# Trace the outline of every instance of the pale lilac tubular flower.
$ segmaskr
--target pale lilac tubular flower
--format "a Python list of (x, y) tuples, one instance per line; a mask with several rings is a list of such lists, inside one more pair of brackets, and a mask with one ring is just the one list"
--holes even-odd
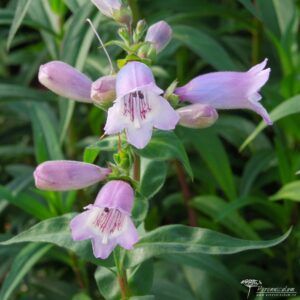
[(272, 125), (272, 122), (268, 113), (264, 107), (259, 102), (262, 98), (259, 92), (269, 78), (270, 68), (265, 69), (267, 62), (266, 58), (262, 63), (256, 65), (246, 72), (214, 72), (198, 76), (182, 87), (176, 89), (174, 93), (179, 96), (181, 100), (188, 101), (194, 103), (198, 103), (210, 105), (217, 109), (250, 109), (261, 115), (264, 120), (268, 125)]
[(177, 112), (172, 107), (167, 100), (160, 96), (164, 92), (155, 83), (154, 77), (150, 68), (144, 64), (139, 62), (130, 62), (120, 70), (117, 76), (116, 89), (117, 98), (114, 104), (108, 111), (108, 116), (105, 128), (105, 134), (111, 135), (122, 132), (125, 128), (128, 142), (138, 148), (144, 148), (151, 139), (153, 127), (164, 130), (170, 130), (174, 129), (179, 119)]
[(38, 166), (34, 172), (34, 176), (35, 182), (36, 187), (43, 190), (58, 191), (64, 191), (81, 189), (89, 186), (101, 181), (105, 179), (108, 174), (111, 173), (111, 169), (104, 168), (91, 164), (76, 161), (60, 160), (54, 161), (48, 161), (43, 163)]
[(97, 103), (109, 102), (115, 100), (116, 96), (116, 90), (115, 92), (116, 86), (116, 76), (110, 75), (106, 76), (101, 77), (92, 84), (91, 93), (91, 97), (94, 102)]
[(68, 98), (81, 102), (92, 102), (90, 97), (92, 81), (88, 77), (77, 70), (71, 66), (61, 61), (52, 61), (40, 66), (38, 77), (41, 84), (42, 84), (50, 90), (59, 95)]
[(205, 105), (197, 103), (198, 104), (193, 104), (180, 108), (176, 110), (180, 116), (179, 125), (190, 128), (204, 128), (212, 126), (217, 120), (218, 119), (218, 115), (217, 111), (213, 107), (209, 105)]
[(108, 17), (110, 17), (112, 18), (115, 12), (120, 10), (122, 6), (122, 2), (119, 0), (92, 0), (92, 2), (101, 12), (103, 14)]
[(84, 208), (87, 210), (73, 218), (70, 225), (73, 239), (77, 241), (82, 240), (91, 239), (92, 243), (94, 256), (97, 258), (106, 259), (117, 245), (119, 245), (128, 250), (132, 249), (133, 245), (138, 241), (138, 233), (130, 217), (134, 198), (134, 192), (131, 186), (127, 182), (117, 180), (106, 183), (97, 196), (95, 203)]
[(145, 41), (152, 43), (155, 48), (157, 53), (161, 52), (166, 46), (170, 41), (172, 37), (172, 30), (170, 26), (164, 21), (160, 21), (150, 26), (146, 34)]

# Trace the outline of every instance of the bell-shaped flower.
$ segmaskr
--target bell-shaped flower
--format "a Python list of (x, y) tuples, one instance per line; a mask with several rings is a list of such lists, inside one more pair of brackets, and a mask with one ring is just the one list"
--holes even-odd
[(164, 92), (155, 83), (154, 77), (150, 68), (144, 64), (139, 62), (130, 62), (121, 69), (117, 75), (116, 86), (116, 90), (117, 98), (114, 104), (108, 111), (107, 121), (104, 129), (106, 134), (110, 135), (122, 132), (125, 128), (128, 142), (138, 148), (144, 148), (151, 139), (153, 127), (164, 130), (170, 130), (174, 129), (179, 119), (178, 115), (166, 99), (160, 96)]
[(43, 163), (38, 166), (34, 172), (34, 176), (35, 182), (36, 187), (43, 190), (58, 191), (64, 191), (81, 189), (89, 186), (101, 181), (105, 179), (106, 177), (111, 171), (110, 169), (104, 168), (91, 164), (75, 161), (61, 160), (56, 161), (48, 161)]
[(164, 21), (160, 21), (150, 26), (146, 34), (145, 41), (150, 42), (154, 47), (156, 49), (156, 53), (158, 53), (162, 51), (170, 41), (172, 37), (172, 30), (170, 26)]
[(118, 180), (114, 180), (105, 184), (97, 196), (95, 203), (86, 207), (86, 211), (73, 218), (70, 225), (73, 239), (77, 241), (80, 240), (92, 239), (93, 252), (96, 258), (106, 259), (117, 245), (119, 245), (124, 248), (130, 250), (138, 240), (138, 233), (130, 217), (134, 198), (134, 192), (131, 186), (126, 182)]
[(212, 126), (217, 120), (218, 119), (218, 115), (217, 111), (213, 107), (209, 105), (205, 105), (197, 103), (198, 104), (193, 104), (185, 106), (176, 110), (180, 117), (179, 124), (179, 125), (190, 128), (204, 128)]
[(61, 61), (52, 61), (40, 66), (38, 77), (40, 83), (58, 95), (78, 101), (83, 102), (92, 102), (91, 97), (90, 99), (92, 81), (88, 77), (77, 70), (71, 66)]
[(259, 92), (268, 79), (269, 78), (270, 68), (265, 69), (267, 58), (263, 62), (253, 67), (248, 72), (214, 72), (198, 76), (182, 87), (176, 89), (175, 94), (179, 96), (181, 100), (209, 105), (217, 109), (250, 109), (261, 115), (264, 120), (268, 125), (273, 124), (266, 110), (259, 102), (262, 98)]
[(91, 91), (91, 97), (93, 101), (97, 104), (101, 104), (111, 102), (116, 99), (116, 91), (115, 93), (116, 85), (116, 76), (110, 75), (106, 76), (101, 77), (92, 84)]

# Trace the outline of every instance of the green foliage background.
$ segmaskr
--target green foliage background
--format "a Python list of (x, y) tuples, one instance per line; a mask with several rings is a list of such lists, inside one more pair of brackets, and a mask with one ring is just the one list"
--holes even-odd
[[(257, 115), (248, 111), (220, 111), (220, 119), (213, 127), (203, 130), (176, 129), (176, 135), (157, 132), (149, 147), (141, 151), (143, 169), (141, 184), (142, 196), (134, 212), (135, 219), (149, 231), (155, 229), (143, 238), (137, 249), (146, 249), (142, 257), (136, 249), (127, 257), (126, 263), (132, 299), (188, 300), (193, 299), (245, 299), (247, 291), (240, 283), (243, 279), (254, 278), (262, 281), (264, 286), (289, 286), (297, 288), (300, 296), (299, 253), (300, 234), (299, 219), (300, 181), (296, 172), (300, 169), (300, 125), (299, 120), (300, 102), (299, 0), (214, 0), (138, 0), (129, 0), (136, 19), (144, 17), (149, 25), (163, 18), (172, 26), (175, 38), (155, 62), (153, 70), (159, 78), (159, 85), (165, 89), (176, 77), (182, 85), (197, 75), (216, 70), (237, 70), (244, 71), (268, 57), (271, 74), (270, 80), (263, 90), (263, 104), (270, 111), (275, 126), (266, 128)], [(76, 192), (60, 193), (40, 191), (34, 188), (32, 173), (37, 164), (50, 159), (69, 159), (91, 161), (97, 158), (97, 163), (102, 164), (111, 158), (115, 143), (113, 138), (99, 142), (106, 115), (98, 108), (60, 98), (44, 89), (37, 81), (38, 66), (50, 60), (62, 60), (81, 70), (95, 80), (109, 71), (107, 61), (85, 19), (91, 18), (105, 41), (115, 39), (117, 26), (112, 21), (102, 16), (88, 0), (9, 0), (0, 3), (0, 151), (1, 170), (0, 203), (0, 241), (7, 240), (21, 232), (26, 232), (0, 247), (0, 299), (71, 299), (75, 300), (98, 299), (120, 299), (120, 293), (112, 261), (100, 262), (92, 258), (89, 244), (73, 244), (66, 232), (71, 211), (80, 211), (83, 206), (93, 201), (99, 186)], [(176, 159), (185, 165), (185, 177), (190, 189), (191, 198), (188, 206), (180, 189)], [(191, 210), (197, 214), (197, 225), (205, 230), (206, 240), (184, 227), (169, 224), (189, 224), (188, 214)], [(263, 248), (277, 244), (281, 240), (266, 242), (287, 232), (291, 225), (293, 229), (288, 239), (274, 248), (241, 252), (242, 250)], [(107, 49), (113, 58), (119, 58), (123, 55), (117, 47), (112, 46)], [(160, 238), (166, 242), (156, 248), (151, 245)], [(25, 231), (44, 219), (43, 224)], [(189, 245), (194, 245), (194, 250), (189, 253)], [(232, 241), (230, 235), (242, 239)], [(157, 228), (163, 225), (169, 225), (161, 230)], [(258, 240), (247, 244), (245, 240)]]

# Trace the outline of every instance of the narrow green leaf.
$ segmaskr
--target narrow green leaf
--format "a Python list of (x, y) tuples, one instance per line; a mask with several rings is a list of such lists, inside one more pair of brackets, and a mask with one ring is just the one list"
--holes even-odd
[(174, 132), (168, 131), (155, 131), (149, 144), (145, 148), (140, 150), (136, 149), (135, 151), (140, 155), (144, 157), (153, 159), (157, 161), (163, 161), (171, 159), (177, 159), (181, 161), (187, 172), (190, 177), (193, 178), (193, 174), (187, 154), (183, 145)]
[(219, 184), (221, 188), (229, 199), (236, 199), (236, 188), (228, 156), (225, 149), (222, 144), (219, 138), (216, 134), (213, 129), (207, 129), (205, 130), (184, 130), (184, 135), (187, 136), (205, 162)]
[(52, 245), (30, 244), (25, 246), (21, 251), (16, 257), (9, 272), (2, 285), (0, 295), (0, 299), (4, 300), (8, 300), (14, 290), (18, 285), (26, 274), (32, 269), (33, 265), (39, 261), (50, 249)]
[(220, 279), (235, 288), (241, 289), (240, 283), (237, 280), (222, 262), (217, 258), (211, 255), (207, 255), (198, 253), (198, 254), (175, 255), (170, 255), (162, 256), (162, 258), (172, 263), (186, 265), (205, 271), (217, 278)]
[(210, 36), (205, 33), (198, 30), (189, 26), (181, 25), (173, 26), (173, 34), (174, 38), (180, 41), (201, 57), (205, 61), (213, 66), (217, 69), (222, 70), (236, 70), (237, 68), (235, 64), (231, 58), (222, 45)]
[[(216, 196), (210, 195), (202, 195), (204, 196), (197, 197), (193, 199), (192, 206), (205, 214), (209, 216), (216, 221), (217, 217), (224, 211), (225, 211), (230, 204), (222, 199)], [(222, 219), (220, 221), (221, 224), (228, 229), (233, 233), (241, 237), (246, 238), (257, 239), (260, 237), (256, 233), (236, 211), (230, 211), (232, 212)]]
[[(274, 123), (287, 116), (295, 114), (300, 112), (300, 104), (299, 106), (300, 99), (300, 95), (291, 98), (283, 102), (276, 107), (270, 114), (271, 119)], [(267, 125), (262, 121), (256, 128), (248, 137), (240, 147), (240, 151), (243, 151), (245, 148), (247, 146), (252, 142), (261, 131), (267, 127)]]
[[(143, 196), (149, 199), (153, 197), (163, 186), (166, 178), (167, 172), (167, 167), (165, 163), (163, 162), (159, 162), (146, 159), (142, 159), (141, 178), (140, 187), (140, 191)], [(159, 170), (159, 172), (156, 171)]]
[(52, 216), (51, 212), (41, 203), (39, 202), (30, 195), (27, 194), (23, 192), (10, 191), (8, 188), (0, 185), (0, 198), (1, 198), (5, 199), (8, 203), (12, 204), (18, 207), (31, 215), (32, 215), (38, 219), (44, 219), (48, 218)]
[(71, 220), (76, 214), (67, 214), (65, 215), (45, 220), (33, 226), (29, 229), (6, 241), (0, 243), (0, 245), (12, 245), (17, 243), (32, 242), (48, 243), (56, 245), (64, 248), (73, 252), (82, 258), (95, 264), (110, 267), (114, 264), (112, 259), (102, 260), (97, 259), (93, 256), (92, 252), (92, 248), (90, 240), (82, 241), (73, 241), (71, 235), (69, 224)]
[[(60, 147), (56, 131), (54, 126), (56, 125), (52, 121), (49, 115), (49, 112), (45, 106), (35, 103), (31, 103), (29, 106), (29, 111), (31, 116), (32, 124), (35, 135), (35, 140), (36, 146), (35, 144), (36, 153), (38, 154), (42, 146), (43, 149), (43, 155), (38, 155), (39, 163), (47, 159), (56, 160), (63, 159), (63, 155)], [(49, 157), (45, 157), (45, 151), (47, 151)]]
[(10, 29), (7, 41), (7, 49), (9, 49), (11, 45), (11, 43), (18, 29), (22, 23), (23, 20), (27, 12), (32, 1), (33, 0), (20, 0), (17, 2), (17, 6), (15, 12), (14, 18), (12, 23)]
[(197, 253), (218, 255), (225, 254), (232, 254), (248, 250), (268, 248), (277, 245), (286, 239), (291, 232), (292, 227), (284, 234), (276, 239), (270, 240), (255, 241), (251, 240), (244, 240), (236, 238), (217, 232), (208, 229), (188, 227), (183, 225), (167, 225), (145, 234), (135, 246), (134, 249), (127, 253), (126, 262), (125, 260), (127, 266), (134, 266), (152, 257), (156, 257), (161, 255), (174, 254), (197, 254)]
[(298, 202), (300, 202), (300, 181), (293, 181), (283, 186), (277, 193), (270, 197), (270, 200), (274, 200), (272, 201), (279, 200), (290, 200)]

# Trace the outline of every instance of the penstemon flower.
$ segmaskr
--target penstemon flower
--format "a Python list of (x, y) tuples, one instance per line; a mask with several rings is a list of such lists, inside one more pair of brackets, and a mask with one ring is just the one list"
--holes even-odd
[(102, 168), (95, 165), (76, 161), (60, 160), (56, 161), (48, 161), (43, 163), (38, 166), (34, 172), (34, 176), (35, 182), (36, 187), (43, 190), (60, 191), (74, 190), (84, 188), (94, 184), (101, 181), (105, 179), (107, 175), (111, 173), (111, 170), (106, 168)]
[(132, 249), (133, 245), (138, 241), (138, 233), (130, 217), (134, 198), (134, 192), (131, 186), (126, 182), (118, 180), (114, 180), (105, 184), (97, 196), (95, 203), (85, 207), (86, 211), (73, 218), (70, 225), (73, 239), (78, 240), (92, 239), (93, 252), (96, 258), (106, 259), (118, 244), (127, 250)]
[(163, 92), (156, 84), (152, 72), (149, 67), (142, 63), (138, 62), (130, 62), (121, 69), (117, 75), (116, 86), (116, 90), (117, 98), (114, 104), (108, 111), (107, 121), (104, 129), (106, 134), (110, 135), (122, 132), (125, 128), (128, 142), (138, 148), (144, 148), (151, 139), (153, 127), (164, 130), (170, 130), (174, 129), (179, 119), (178, 115), (166, 99), (160, 96)]
[(262, 98), (259, 91), (269, 78), (270, 68), (264, 69), (268, 60), (266, 58), (263, 62), (253, 67), (248, 72), (215, 72), (198, 76), (182, 87), (176, 89), (175, 94), (179, 96), (181, 100), (196, 103), (206, 104), (218, 109), (250, 109), (261, 115), (264, 120), (268, 125), (273, 124), (266, 110), (259, 102)]

